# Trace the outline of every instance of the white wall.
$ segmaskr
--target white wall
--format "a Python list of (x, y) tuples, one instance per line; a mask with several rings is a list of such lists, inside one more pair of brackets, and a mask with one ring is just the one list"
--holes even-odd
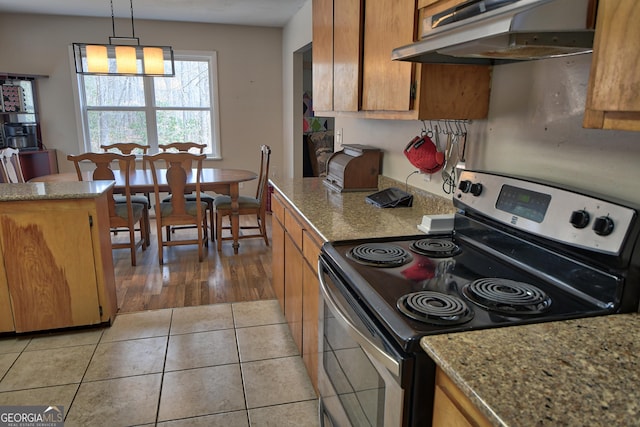
[[(222, 161), (207, 161), (215, 166), (259, 170), (259, 146), (267, 142), (277, 154), (282, 151), (283, 111), (282, 29), (274, 28), (135, 20), (136, 35), (144, 45), (170, 45), (176, 50), (213, 50), (218, 52), (221, 142)], [(73, 42), (107, 43), (111, 30), (111, 18), (85, 18), (37, 15), (1, 14), (0, 19), (0, 72), (49, 75), (48, 79), (39, 80), (39, 88), (43, 141), (46, 147), (58, 149), (58, 161), (61, 171), (72, 171), (72, 165), (65, 159), (68, 154), (78, 153), (80, 149), (76, 128), (76, 121), (71, 86), (75, 77), (68, 58), (68, 46)], [(116, 22), (116, 35), (130, 36), (130, 20)], [(284, 167), (280, 157), (274, 156), (271, 169), (278, 171)], [(248, 184), (242, 192), (255, 193), (255, 188)]]
[(640, 132), (583, 129), (582, 124), (591, 59), (589, 54), (579, 56), (505, 65), (494, 68), (489, 120), (477, 124), (480, 139), (472, 145), (467, 167), (528, 176), (560, 183), (634, 202), (640, 204), (640, 192), (636, 191), (640, 178)]

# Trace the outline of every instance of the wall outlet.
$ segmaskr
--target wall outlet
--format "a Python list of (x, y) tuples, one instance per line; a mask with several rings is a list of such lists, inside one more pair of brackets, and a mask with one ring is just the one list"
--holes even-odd
[(342, 145), (343, 141), (343, 129), (341, 128), (339, 129), (337, 129), (335, 133), (335, 138), (336, 142), (338, 145)]

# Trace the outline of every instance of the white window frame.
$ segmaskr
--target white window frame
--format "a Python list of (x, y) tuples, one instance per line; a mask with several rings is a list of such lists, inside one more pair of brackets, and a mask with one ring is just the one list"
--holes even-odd
[[(174, 60), (190, 60), (207, 61), (209, 65), (210, 94), (211, 102), (210, 108), (211, 132), (211, 153), (207, 153), (207, 158), (214, 159), (221, 159), (219, 104), (217, 58), (217, 51), (174, 51)], [(71, 72), (76, 75), (75, 83), (73, 89), (76, 113), (79, 148), (80, 152), (88, 152), (92, 150), (89, 138), (87, 109), (84, 97), (84, 75), (76, 74), (72, 47), (69, 48)], [(144, 77), (145, 97), (145, 106), (139, 108), (146, 113), (147, 121), (147, 137), (150, 154), (158, 152), (158, 142), (155, 112), (166, 109), (152, 105), (153, 99), (153, 77)], [(175, 110), (175, 107), (170, 107), (166, 110)], [(108, 109), (117, 111), (117, 107)], [(203, 108), (192, 108), (197, 111)]]

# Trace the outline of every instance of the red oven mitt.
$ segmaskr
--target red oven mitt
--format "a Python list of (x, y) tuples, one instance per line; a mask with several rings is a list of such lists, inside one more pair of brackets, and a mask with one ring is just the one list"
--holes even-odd
[(440, 170), (444, 166), (445, 160), (445, 154), (437, 150), (436, 146), (433, 142), (426, 134), (422, 136), (416, 136), (406, 147), (404, 151), (405, 155), (412, 165), (419, 169), (423, 173), (432, 174)]

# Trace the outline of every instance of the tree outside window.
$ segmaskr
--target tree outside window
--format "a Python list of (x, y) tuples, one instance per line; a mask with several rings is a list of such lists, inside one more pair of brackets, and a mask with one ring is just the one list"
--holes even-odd
[(86, 151), (101, 152), (100, 146), (118, 143), (136, 143), (150, 146), (149, 153), (158, 152), (158, 145), (174, 142), (193, 142), (207, 144), (206, 154), (213, 157), (219, 157), (217, 93), (216, 57), (214, 53), (207, 55), (175, 55), (175, 77), (94, 76), (89, 75), (79, 76), (79, 92), (84, 135), (84, 147)]

